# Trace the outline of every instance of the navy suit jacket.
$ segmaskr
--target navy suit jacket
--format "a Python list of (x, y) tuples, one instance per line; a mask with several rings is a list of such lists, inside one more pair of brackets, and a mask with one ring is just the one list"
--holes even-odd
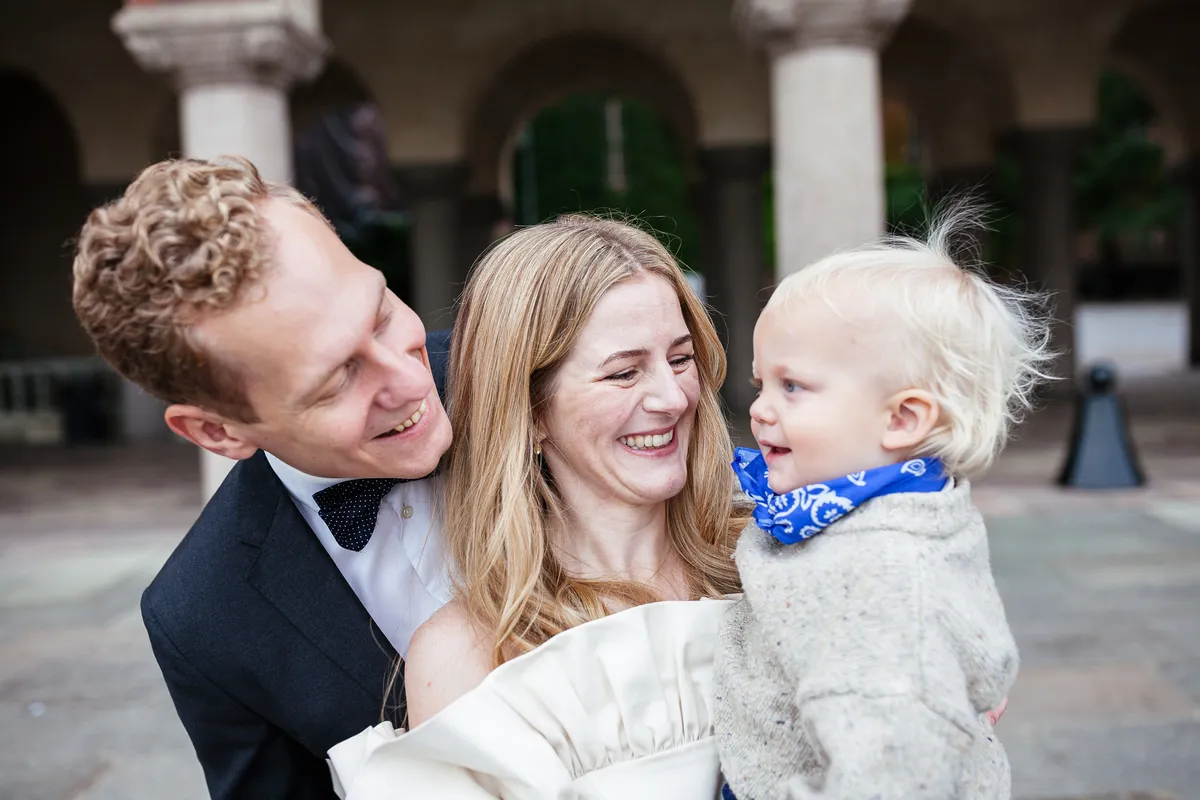
[[(404, 715), (403, 675), (388, 688), (398, 658), (303, 518), (261, 452), (236, 465), (143, 595), (141, 607), (150, 642), (179, 715), (195, 747), (212, 797), (218, 800), (335, 798), (325, 756), (331, 746), (386, 718), (398, 724)], [(449, 331), (430, 332), (426, 342), (438, 392), (444, 396)]]

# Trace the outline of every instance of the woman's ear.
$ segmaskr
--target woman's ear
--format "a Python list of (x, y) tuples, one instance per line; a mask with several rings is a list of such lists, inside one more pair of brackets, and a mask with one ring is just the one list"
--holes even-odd
[(548, 440), (548, 433), (544, 425), (544, 415), (535, 413), (532, 420), (531, 426), (534, 443), (545, 447)]
[(884, 449), (892, 451), (904, 451), (911, 450), (923, 443), (939, 422), (940, 414), (940, 405), (931, 393), (917, 389), (906, 389), (892, 396), (888, 401), (889, 421), (882, 442)]
[(258, 450), (257, 446), (242, 436), (241, 427), (218, 415), (196, 406), (183, 404), (173, 404), (167, 408), (164, 414), (166, 423), (173, 432), (196, 445), (216, 454), (237, 460), (248, 458)]

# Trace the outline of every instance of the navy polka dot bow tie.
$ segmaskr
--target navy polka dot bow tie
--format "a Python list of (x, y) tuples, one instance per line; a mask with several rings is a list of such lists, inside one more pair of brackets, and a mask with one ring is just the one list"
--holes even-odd
[(367, 545), (374, 531), (382, 499), (402, 480), (389, 478), (347, 480), (313, 494), (313, 499), (318, 505), (320, 518), (325, 521), (339, 546), (348, 550), (359, 552)]

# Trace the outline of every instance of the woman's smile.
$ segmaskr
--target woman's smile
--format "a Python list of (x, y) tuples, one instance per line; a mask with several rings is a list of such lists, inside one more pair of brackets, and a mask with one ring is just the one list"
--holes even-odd
[(618, 442), (626, 448), (639, 455), (646, 456), (661, 455), (673, 452), (678, 448), (675, 444), (675, 425), (664, 430), (652, 431), (618, 437)]

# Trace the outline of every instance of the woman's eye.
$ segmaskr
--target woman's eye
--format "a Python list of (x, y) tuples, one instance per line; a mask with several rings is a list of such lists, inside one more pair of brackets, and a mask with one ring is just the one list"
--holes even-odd
[(636, 370), (630, 368), (630, 370), (612, 375), (607, 378), (610, 380), (624, 381), (631, 380), (636, 374)]
[(677, 357), (671, 361), (672, 366), (677, 368), (686, 366), (689, 363), (694, 360), (694, 356), (690, 354)]

